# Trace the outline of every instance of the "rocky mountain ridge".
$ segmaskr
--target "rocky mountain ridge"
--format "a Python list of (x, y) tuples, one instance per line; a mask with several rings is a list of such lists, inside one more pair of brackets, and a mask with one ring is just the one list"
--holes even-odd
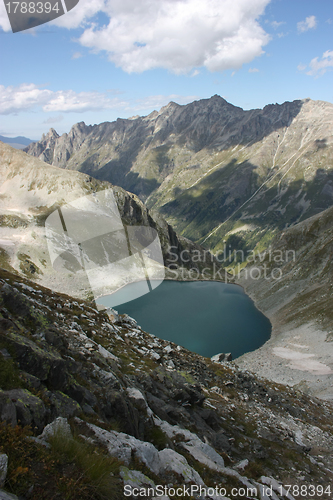
[(312, 216), (332, 205), (333, 104), (307, 99), (266, 106), (262, 109), (245, 111), (216, 96), (182, 106), (172, 103), (146, 117), (140, 117), (130, 120), (120, 119), (88, 127), (82, 122), (73, 126), (70, 132), (59, 137), (53, 129), (38, 143), (27, 148), (27, 152), (61, 168), (80, 170), (99, 179), (108, 180), (135, 193), (151, 207), (158, 209), (175, 228), (179, 232), (197, 242), (204, 242), (216, 251), (234, 230), (251, 249), (257, 245), (266, 246), (277, 231)]

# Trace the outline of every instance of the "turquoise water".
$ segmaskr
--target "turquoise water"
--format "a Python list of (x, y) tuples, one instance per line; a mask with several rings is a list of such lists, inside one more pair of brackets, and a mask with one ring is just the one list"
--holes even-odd
[[(128, 297), (130, 301), (114, 308), (121, 314), (125, 313), (133, 317), (144, 330), (165, 340), (169, 340), (183, 346), (192, 351), (208, 357), (221, 352), (231, 352), (234, 358), (260, 347), (269, 339), (271, 331), (271, 325), (269, 321), (255, 306), (252, 300), (246, 295), (241, 287), (224, 283), (199, 281), (193, 282), (185, 282), (165, 281), (151, 292), (134, 300), (130, 300), (140, 283), (133, 283), (128, 285), (112, 296), (119, 294), (124, 302)], [(107, 297), (103, 297), (103, 304), (107, 305)]]

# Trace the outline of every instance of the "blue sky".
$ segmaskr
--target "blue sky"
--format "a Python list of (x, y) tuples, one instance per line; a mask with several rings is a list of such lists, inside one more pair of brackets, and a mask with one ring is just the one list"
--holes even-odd
[(52, 22), (24, 32), (12, 34), (3, 3), (0, 4), (0, 134), (10, 136), (23, 135), (36, 140), (52, 126), (60, 134), (69, 131), (73, 124), (80, 121), (91, 124), (139, 115), (146, 115), (173, 100), (181, 104), (218, 94), (233, 104), (245, 109), (260, 108), (267, 104), (305, 98), (333, 102), (333, 0), (100, 0), (80, 0), (79, 4), (70, 12)]

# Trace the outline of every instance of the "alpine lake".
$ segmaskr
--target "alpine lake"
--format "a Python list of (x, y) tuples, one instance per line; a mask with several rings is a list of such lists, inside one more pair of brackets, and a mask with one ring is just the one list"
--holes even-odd
[[(231, 353), (234, 359), (247, 352), (255, 350), (261, 346), (270, 338), (271, 330), (271, 322), (255, 306), (253, 301), (248, 297), (240, 286), (218, 282), (206, 281), (170, 281), (166, 280), (150, 292), (140, 296), (140, 290), (141, 282), (129, 284), (112, 294), (98, 299), (96, 303), (102, 303), (107, 307), (113, 307), (121, 314), (127, 314), (135, 319), (142, 329), (162, 339), (171, 341), (205, 357), (210, 357), (219, 353)], [(114, 303), (121, 304), (114, 307)]]

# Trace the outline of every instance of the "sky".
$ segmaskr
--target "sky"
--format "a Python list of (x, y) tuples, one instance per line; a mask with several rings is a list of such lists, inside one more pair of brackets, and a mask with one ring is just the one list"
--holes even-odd
[(261, 108), (268, 104), (308, 98), (333, 102), (333, 0), (82, 0), (69, 12), (53, 21), (32, 29), (16, 33), (11, 31), (4, 3), (0, 0), (0, 135), (11, 137), (21, 135), (37, 140), (52, 127), (60, 134), (68, 132), (75, 123), (83, 121), (89, 125), (138, 115), (143, 116), (173, 101), (184, 104), (218, 94), (231, 103), (244, 109)]

